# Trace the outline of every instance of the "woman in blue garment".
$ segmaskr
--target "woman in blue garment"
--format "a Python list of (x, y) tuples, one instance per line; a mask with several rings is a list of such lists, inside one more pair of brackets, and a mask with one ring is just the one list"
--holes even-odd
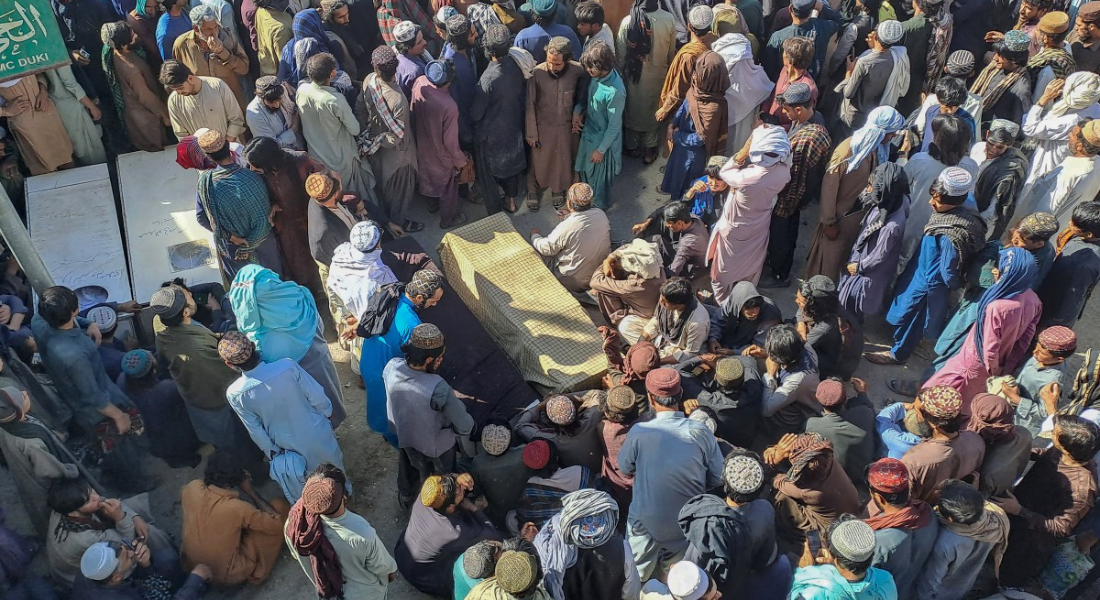
[(671, 194), (673, 200), (682, 198), (692, 181), (704, 174), (708, 157), (722, 153), (726, 145), (728, 133), (728, 110), (725, 92), (730, 86), (729, 74), (721, 55), (708, 50), (697, 59), (691, 87), (688, 91), (670, 126), (673, 147), (666, 166), (664, 178), (657, 192)]
[[(402, 291), (397, 287), (396, 308), (387, 310), (394, 302), (372, 302), (360, 323), (360, 335), (369, 331), (382, 331), (362, 340), (359, 369), (366, 387), (366, 404), (368, 424), (372, 430), (382, 434), (391, 445), (397, 446), (397, 437), (389, 429), (386, 394), (382, 374), (384, 368), (391, 359), (402, 356), (401, 346), (407, 343), (413, 329), (422, 322), (417, 313), (421, 309), (436, 306), (443, 294), (443, 276), (434, 270), (423, 269), (416, 272)], [(372, 326), (367, 323), (378, 322)], [(389, 317), (389, 323), (384, 322)]]

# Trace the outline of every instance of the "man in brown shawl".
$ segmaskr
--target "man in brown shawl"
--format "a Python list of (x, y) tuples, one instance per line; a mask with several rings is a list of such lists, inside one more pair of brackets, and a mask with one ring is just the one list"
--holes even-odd
[(147, 60), (134, 51), (140, 42), (135, 32), (125, 23), (115, 22), (102, 25), (101, 35), (104, 45), (103, 69), (113, 92), (113, 106), (117, 111), (130, 140), (137, 149), (149, 152), (158, 152), (171, 143), (165, 127), (171, 125), (167, 107), (161, 95), (164, 88), (159, 85)]
[(664, 121), (674, 116), (684, 100), (692, 82), (697, 59), (705, 52), (716, 39), (711, 30), (714, 16), (711, 7), (703, 5), (699, 5), (692, 8), (689, 14), (689, 23), (691, 30), (691, 40), (678, 51), (670, 66), (660, 95), (661, 103), (655, 115), (657, 121)]
[(526, 140), (531, 149), (531, 168), (528, 172), (528, 188), (533, 194), (528, 197), (528, 208), (536, 212), (540, 205), (543, 191), (549, 187), (553, 196), (555, 208), (560, 208), (565, 202), (565, 192), (573, 182), (573, 165), (579, 141), (579, 129), (574, 127), (574, 108), (583, 108), (587, 96), (588, 76), (584, 68), (574, 60), (571, 42), (565, 37), (558, 36), (550, 39), (546, 49), (546, 61), (537, 66), (528, 80), (526, 108)]

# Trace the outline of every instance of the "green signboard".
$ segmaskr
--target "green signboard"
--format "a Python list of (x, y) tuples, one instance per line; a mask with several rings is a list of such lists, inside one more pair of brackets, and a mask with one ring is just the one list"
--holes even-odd
[(0, 82), (66, 65), (71, 61), (53, 14), (49, 0), (0, 0)]

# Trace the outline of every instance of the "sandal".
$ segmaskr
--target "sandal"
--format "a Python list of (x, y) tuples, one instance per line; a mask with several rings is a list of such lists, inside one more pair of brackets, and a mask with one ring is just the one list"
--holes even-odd
[(918, 381), (914, 380), (908, 380), (888, 379), (887, 386), (890, 391), (898, 395), (909, 398), (915, 398), (919, 391)]
[(538, 212), (540, 208), (541, 204), (541, 199), (539, 195), (530, 195), (527, 200), (526, 204), (528, 211), (533, 212)]
[(423, 222), (415, 221), (410, 219), (406, 219), (404, 224), (401, 228), (407, 233), (413, 233), (418, 232), (423, 230), (425, 226)]
[(656, 148), (647, 148), (644, 155), (643, 162), (644, 165), (648, 165), (652, 164), (656, 161), (658, 157), (658, 153)]
[(565, 206), (566, 201), (564, 192), (560, 193), (556, 193), (552, 195), (553, 204), (554, 208), (560, 210)]
[(504, 211), (510, 214), (515, 214), (518, 210), (518, 205), (517, 207), (514, 198), (506, 198), (506, 204), (503, 208)]

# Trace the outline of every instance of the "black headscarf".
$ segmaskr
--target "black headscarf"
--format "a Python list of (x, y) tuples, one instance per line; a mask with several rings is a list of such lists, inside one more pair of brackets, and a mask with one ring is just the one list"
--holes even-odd
[(866, 209), (875, 211), (857, 240), (855, 249), (861, 251), (876, 240), (879, 232), (891, 215), (901, 208), (910, 191), (908, 179), (903, 169), (894, 162), (886, 162), (877, 166), (871, 177), (871, 190), (862, 193), (857, 206), (847, 214), (855, 214)]
[(632, 83), (637, 83), (640, 78), (644, 59), (652, 52), (652, 25), (646, 13), (659, 10), (659, 0), (634, 0), (630, 15), (631, 19), (630, 26), (627, 32), (627, 55), (624, 68), (624, 74)]

